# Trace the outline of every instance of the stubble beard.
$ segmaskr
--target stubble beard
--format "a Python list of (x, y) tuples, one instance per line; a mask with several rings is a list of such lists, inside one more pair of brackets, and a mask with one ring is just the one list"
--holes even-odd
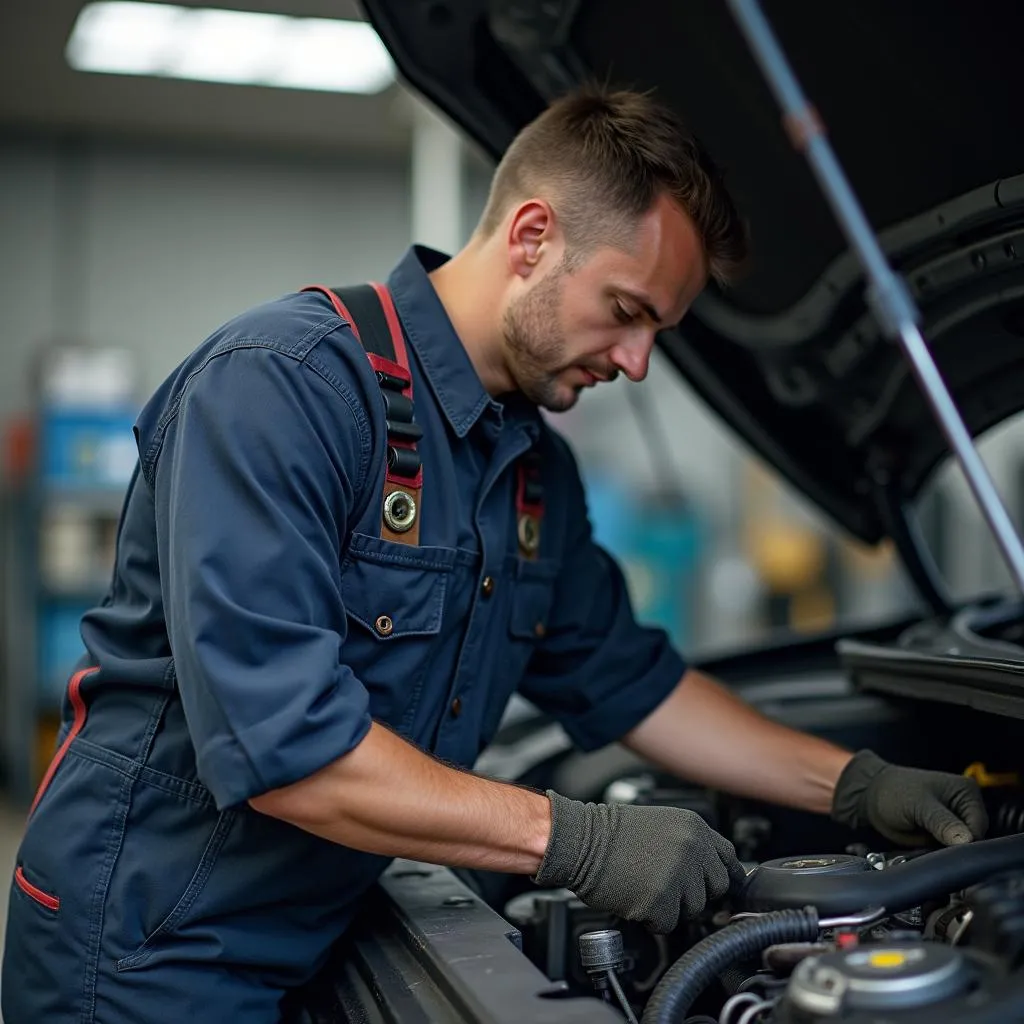
[(580, 391), (558, 381), (559, 373), (564, 370), (565, 340), (558, 332), (558, 313), (564, 267), (555, 269), (530, 291), (513, 302), (506, 311), (503, 325), (509, 369), (517, 387), (529, 401), (552, 412), (563, 412), (575, 405)]

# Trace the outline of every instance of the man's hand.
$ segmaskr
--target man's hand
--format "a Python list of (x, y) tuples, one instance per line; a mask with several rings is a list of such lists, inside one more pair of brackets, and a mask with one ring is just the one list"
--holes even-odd
[(550, 842), (535, 880), (539, 884), (568, 888), (590, 906), (611, 912), (624, 919), (643, 922), (655, 932), (666, 933), (676, 928), (681, 915), (698, 916), (708, 901), (726, 894), (732, 883), (741, 884), (747, 877), (731, 843), (709, 827), (696, 812), (672, 807), (582, 803), (549, 791), (552, 819)]
[(988, 819), (978, 784), (972, 779), (951, 774), (890, 765), (868, 749), (856, 754), (843, 771), (837, 783), (833, 799), (832, 818), (853, 827), (870, 825), (887, 838), (900, 845), (916, 845), (933, 838), (944, 845), (956, 845), (983, 838), (988, 826)]

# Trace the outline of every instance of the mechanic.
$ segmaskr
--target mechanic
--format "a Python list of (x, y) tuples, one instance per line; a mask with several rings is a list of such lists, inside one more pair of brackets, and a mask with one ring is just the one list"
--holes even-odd
[(569, 448), (539, 412), (570, 409), (582, 389), (621, 374), (643, 380), (658, 330), (678, 323), (711, 277), (725, 283), (744, 260), (746, 232), (716, 168), (672, 113), (647, 94), (591, 90), (560, 99), (517, 136), (495, 173), (487, 206), (472, 239), (452, 258), (414, 247), (358, 310), (324, 291), (301, 289), (242, 314), (215, 332), (156, 391), (135, 424), (139, 461), (125, 501), (110, 592), (81, 622), (87, 654), (70, 682), (59, 748), (33, 805), (12, 885), (1, 994), (5, 1024), (282, 1020), (288, 994), (312, 978), (346, 928), (360, 897), (394, 856), (528, 875), (540, 884), (569, 887), (590, 904), (665, 932), (744, 878), (732, 845), (686, 809), (593, 805), (473, 775), (471, 768), (515, 690), (555, 717), (583, 750), (617, 741), (674, 774), (722, 790), (832, 815), (851, 826), (870, 824), (896, 842), (966, 843), (988, 827), (976, 783), (965, 778), (890, 765), (870, 751), (851, 752), (769, 721), (684, 661), (663, 632), (635, 622), (620, 568), (590, 537), (583, 489)]

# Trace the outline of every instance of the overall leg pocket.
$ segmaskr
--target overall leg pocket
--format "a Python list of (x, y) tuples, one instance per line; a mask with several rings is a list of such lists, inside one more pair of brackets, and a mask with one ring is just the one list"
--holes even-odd
[(142, 936), (141, 942), (124, 954), (114, 958), (118, 973), (142, 966), (185, 924), (196, 901), (203, 891), (238, 812), (233, 810), (217, 813), (211, 803), (197, 803), (139, 782), (119, 863), (115, 870), (108, 895), (107, 924), (111, 944), (133, 933)]

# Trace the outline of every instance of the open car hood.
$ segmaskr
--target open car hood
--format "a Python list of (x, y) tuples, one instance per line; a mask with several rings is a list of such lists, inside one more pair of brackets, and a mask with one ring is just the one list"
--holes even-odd
[[(743, 281), (724, 293), (711, 285), (677, 331), (664, 332), (658, 343), (691, 385), (750, 446), (854, 536), (872, 544), (893, 531), (893, 511), (911, 500), (948, 449), (898, 345), (885, 340), (864, 302), (864, 279), (808, 166), (786, 138), (778, 108), (723, 0), (363, 0), (364, 7), (405, 77), (493, 157), (499, 158), (517, 131), (558, 95), (587, 78), (656, 92), (676, 107), (720, 164), (752, 231), (754, 259)], [(1024, 37), (1024, 5), (1017, 0), (937, 0), (925, 6), (906, 0), (764, 0), (763, 7), (804, 89), (821, 114), (834, 149), (889, 259), (906, 280), (923, 315), (922, 328), (969, 429), (975, 435), (1024, 407), (1024, 131), (1021, 124), (1020, 39)]]

